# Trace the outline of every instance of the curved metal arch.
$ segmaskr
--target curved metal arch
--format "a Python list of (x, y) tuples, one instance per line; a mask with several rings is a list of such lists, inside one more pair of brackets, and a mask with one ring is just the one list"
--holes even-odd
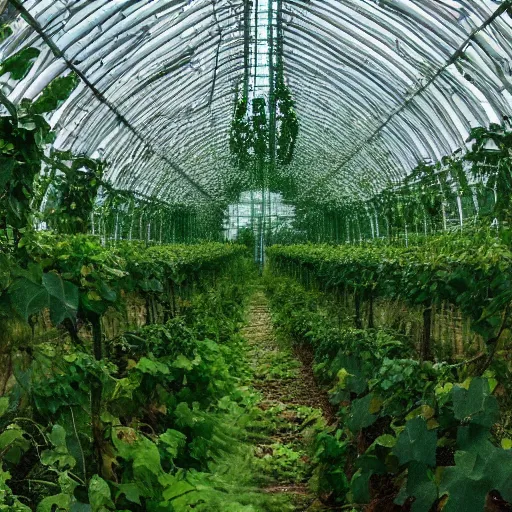
[[(284, 70), (294, 96), (301, 128), (294, 161), (286, 171), (299, 185), (299, 200), (342, 201), (351, 196), (364, 196), (404, 177), (424, 157), (439, 158), (463, 145), (466, 133), (475, 123), (486, 124), (512, 111), (512, 25), (505, 11), (512, 1), (476, 0), (320, 0), (283, 0)], [(29, 24), (18, 18), (14, 22), (14, 35), (0, 45), (3, 58), (26, 46), (34, 45), (43, 50), (29, 75), (19, 84), (1, 76), (0, 83), (13, 101), (36, 97), (53, 78), (77, 71), (83, 83), (50, 119), (59, 132), (57, 144), (81, 152), (104, 155), (110, 163), (109, 176), (115, 185), (171, 201), (223, 201), (225, 188), (238, 176), (229, 156), (229, 133), (236, 86), (244, 69), (243, 0), (115, 0), (8, 0), (24, 12)]]

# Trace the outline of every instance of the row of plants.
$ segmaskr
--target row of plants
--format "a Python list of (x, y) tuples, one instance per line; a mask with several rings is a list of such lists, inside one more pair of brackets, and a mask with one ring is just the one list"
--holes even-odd
[[(189, 510), (220, 511), (287, 511), (281, 498), (255, 493), (252, 449), (244, 440), (244, 426), (259, 419), (255, 406), (258, 397), (246, 386), (251, 374), (245, 358), (246, 347), (239, 332), (243, 322), (249, 266), (236, 247), (216, 245), (141, 248), (135, 245), (105, 249), (93, 237), (52, 237), (44, 233), (22, 247), (32, 256), (33, 264), (22, 270), (3, 295), (21, 321), (29, 311), (29, 321), (37, 317), (35, 308), (22, 308), (16, 298), (48, 294), (50, 299), (45, 305), (57, 326), (57, 320), (74, 329), (74, 336), (36, 337), (26, 341), (25, 355), (17, 357), (7, 394), (0, 398), (0, 511), (70, 512), (89, 511), (177, 512)], [(107, 340), (96, 320), (109, 307), (119, 308), (131, 288), (156, 298), (160, 314), (144, 327), (130, 330)], [(38, 288), (20, 295), (10, 289), (19, 278)], [(177, 286), (173, 311), (165, 287), (168, 279)], [(92, 322), (92, 340), (79, 325)], [(61, 295), (56, 294), (49, 282), (58, 279)], [(190, 281), (195, 281), (195, 293), (190, 293)], [(42, 272), (41, 282), (33, 281)]]
[[(497, 360), (483, 375), (472, 365), (421, 362), (414, 358), (415, 350), (408, 338), (393, 332), (376, 329), (363, 330), (338, 325), (322, 306), (325, 297), (321, 292), (307, 291), (296, 279), (271, 275), (267, 283), (274, 321), (280, 332), (294, 343), (312, 350), (316, 377), (329, 391), (330, 400), (338, 409), (336, 424), (317, 435), (313, 457), (317, 472), (311, 483), (326, 503), (354, 511), (409, 510), (413, 512), (508, 510), (512, 501), (512, 425), (510, 415), (510, 402), (503, 384), (510, 381), (510, 369)], [(499, 402), (504, 410), (500, 417)]]
[[(9, 331), (13, 323), (32, 327), (22, 334), (16, 345), (7, 339), (7, 346), (11, 353), (11, 371), (16, 379), (16, 390), (9, 401), (3, 400), (7, 407), (24, 410), (28, 399), (22, 392), (27, 391), (30, 395), (33, 385), (32, 380), (38, 371), (41, 381), (49, 377), (45, 368), (38, 368), (42, 357), (51, 360), (53, 351), (66, 361), (67, 356), (74, 362), (78, 358), (88, 373), (82, 375), (74, 366), (68, 370), (84, 377), (75, 391), (85, 393), (81, 403), (92, 425), (92, 441), (95, 469), (92, 473), (103, 475), (105, 435), (108, 424), (104, 416), (105, 402), (108, 398), (112, 381), (104, 375), (116, 374), (115, 363), (109, 356), (118, 353), (106, 342), (102, 327), (104, 315), (110, 311), (125, 312), (130, 294), (144, 297), (146, 304), (146, 322), (153, 323), (175, 319), (182, 309), (183, 299), (191, 296), (193, 288), (200, 289), (212, 284), (224, 273), (236, 265), (244, 250), (238, 246), (210, 243), (190, 246), (182, 245), (148, 247), (139, 243), (118, 244), (114, 247), (104, 247), (97, 237), (84, 235), (68, 236), (29, 231), (23, 235), (15, 248), (10, 244), (6, 244), (2, 253), (0, 300), (2, 304), (0, 320), (5, 331)], [(55, 331), (54, 337), (65, 347), (64, 353), (54, 344), (45, 348), (46, 352), (41, 357), (40, 350), (46, 346), (40, 344), (41, 330), (49, 330), (44, 316), (48, 316)], [(0, 451), (10, 447), (12, 434), (10, 427), (5, 435), (8, 442)], [(52, 403), (52, 393), (60, 393), (50, 387), (44, 402)], [(28, 416), (40, 426), (46, 425), (30, 415)], [(70, 389), (63, 393), (71, 400)], [(46, 416), (45, 421), (51, 422), (50, 416)], [(41, 510), (52, 510), (52, 505)], [(61, 503), (69, 503), (63, 497)], [(44, 386), (38, 381), (36, 387)]]
[[(20, 241), (16, 251), (10, 251), (8, 246), (1, 253), (1, 287), (2, 313), (6, 318), (15, 313), (28, 322), (44, 310), (48, 308), (54, 326), (65, 322), (68, 327), (75, 326), (78, 319), (87, 320), (92, 315), (101, 315), (110, 307), (122, 307), (124, 295), (131, 291), (145, 295), (159, 301), (173, 301), (169, 295), (175, 287), (199, 279), (200, 273), (206, 278), (228, 266), (229, 261), (242, 253), (241, 246), (213, 242), (191, 245), (167, 245), (146, 247), (143, 243), (120, 243), (110, 247), (102, 245), (98, 237), (87, 235), (57, 235), (47, 232), (28, 232)], [(167, 305), (171, 315), (174, 307)]]
[(482, 336), (488, 347), (488, 353), (482, 364), (482, 371), (487, 368), (499, 345), (504, 333), (510, 326), (510, 303), (512, 299), (512, 253), (507, 245), (487, 230), (479, 230), (456, 236), (445, 235), (430, 237), (408, 247), (381, 243), (336, 246), (320, 245), (274, 246), (267, 250), (273, 271), (299, 277), (305, 283), (314, 284), (327, 291), (347, 290), (355, 295), (355, 325), (362, 328), (360, 304), (365, 300), (370, 306), (368, 326), (373, 327), (373, 302), (376, 298), (397, 299), (410, 306), (421, 308), (424, 315), (424, 337), (420, 351), (423, 359), (430, 359), (432, 350), (429, 329), (433, 305), (448, 304), (455, 305), (465, 318), (470, 319), (472, 331)]

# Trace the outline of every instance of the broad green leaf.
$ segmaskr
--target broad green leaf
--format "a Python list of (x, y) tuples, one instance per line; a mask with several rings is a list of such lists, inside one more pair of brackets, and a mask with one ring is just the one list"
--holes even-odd
[(54, 425), (49, 436), (48, 436), (53, 445), (53, 449), (45, 450), (41, 453), (41, 462), (46, 465), (51, 466), (56, 466), (60, 469), (69, 468), (73, 468), (76, 464), (75, 458), (69, 454), (68, 448), (66, 442), (66, 433), (64, 428), (59, 425)]
[(18, 440), (23, 438), (23, 430), (16, 426), (13, 428), (9, 428), (0, 433), (0, 452), (4, 451), (8, 447)]
[(111, 492), (107, 482), (97, 475), (95, 475), (91, 478), (88, 491), (89, 501), (93, 512), (102, 512), (106, 506), (111, 509), (115, 509), (115, 506), (111, 498)]
[(445, 468), (441, 484), (441, 493), (449, 496), (444, 512), (461, 512), (465, 510), (482, 510), (488, 493), (493, 490), (497, 490), (505, 501), (512, 502), (512, 456), (510, 452), (496, 447), (488, 441), (484, 442), (473, 443), (471, 451), (458, 451), (455, 455), (455, 466)]
[(436, 456), (437, 436), (436, 431), (428, 430), (426, 421), (421, 417), (417, 417), (407, 422), (404, 430), (399, 436), (393, 451), (398, 458), (401, 465), (406, 464), (413, 461), (422, 463), (432, 467), (436, 466)]
[(38, 505), (36, 511), (39, 512), (69, 512), (71, 504), (72, 498), (70, 495), (61, 493), (57, 495), (48, 497), (43, 499)]
[(90, 504), (78, 503), (73, 503), (71, 507), (70, 512), (92, 512), (91, 506)]
[(144, 436), (133, 429), (126, 427), (118, 427), (113, 430), (112, 437), (114, 444), (119, 456), (125, 460), (133, 462), (134, 467), (137, 465), (142, 466), (147, 465), (156, 476), (163, 472), (161, 466), (158, 448), (155, 444)]
[(175, 410), (175, 414), (177, 425), (181, 427), (192, 427), (196, 422), (195, 416), (193, 412), (189, 407), (187, 403), (182, 402), (178, 404)]
[(454, 407), (455, 418), (461, 421), (470, 421), (483, 426), (491, 427), (499, 418), (499, 409), (496, 398), (491, 396), (488, 379), (482, 378), (473, 378), (467, 390), (456, 385), (452, 390), (452, 396)]
[(163, 434), (159, 436), (159, 441), (165, 445), (166, 451), (170, 454), (173, 459), (178, 456), (179, 451), (186, 445), (186, 441), (187, 437), (182, 433), (176, 430), (169, 429)]
[(31, 315), (37, 314), (46, 308), (50, 305), (49, 295), (45, 287), (37, 284), (26, 278), (17, 279), (9, 288), (9, 296), (13, 309), (23, 317), (27, 322)]
[(15, 158), (11, 156), (12, 157), (6, 157), (2, 156), (0, 159), (0, 190), (3, 191), (7, 183), (11, 180), (13, 176), (13, 172), (16, 164)]
[(172, 364), (173, 368), (183, 369), (188, 371), (192, 370), (194, 365), (192, 360), (188, 359), (187, 357), (182, 354), (179, 354), (176, 359)]
[(175, 477), (167, 478), (167, 476), (172, 476), (167, 474), (165, 480), (160, 479), (160, 483), (166, 482), (166, 488), (163, 493), (164, 500), (171, 500), (175, 499), (196, 489), (193, 485), (184, 480), (179, 480)]
[(79, 80), (75, 74), (71, 74), (65, 77), (58, 77), (56, 78), (46, 86), (39, 98), (33, 103), (33, 111), (37, 114), (42, 114), (54, 111), (61, 105), (61, 103), (68, 99), (71, 94), (78, 84)]
[(351, 493), (352, 491), (353, 499), (354, 503), (360, 504), (369, 503), (371, 498), (369, 486), (369, 482), (372, 475), (372, 472), (363, 472), (359, 471), (355, 473), (350, 483)]
[(126, 484), (114, 484), (118, 488), (118, 492), (116, 494), (116, 500), (122, 495), (124, 494), (125, 498), (129, 501), (136, 504), (140, 505), (141, 503), (140, 499), (141, 495), (141, 491), (136, 483), (128, 483)]
[(66, 448), (66, 433), (65, 429), (61, 426), (57, 424), (53, 426), (52, 431), (48, 436), (50, 440), (55, 447), (62, 448)]
[(7, 397), (0, 397), (0, 418), (3, 416), (8, 409), (9, 405), (9, 398)]
[(153, 361), (143, 356), (138, 363), (136, 367), (140, 372), (145, 373), (156, 376), (157, 375), (169, 375), (170, 371), (167, 365), (164, 364), (157, 361)]
[(50, 316), (53, 324), (58, 325), (65, 319), (69, 319), (74, 322), (76, 318), (79, 302), (79, 296), (78, 289), (73, 283), (63, 280), (61, 276), (53, 272), (43, 274), (43, 284), (50, 297)]
[(148, 292), (155, 292), (159, 293), (163, 292), (163, 287), (162, 283), (158, 280), (154, 278), (152, 279), (144, 279), (140, 281), (139, 280), (139, 285), (142, 290)]
[(347, 422), (347, 426), (352, 432), (356, 432), (373, 424), (377, 420), (378, 416), (371, 413), (372, 402), (374, 398), (373, 394), (369, 394), (360, 399), (357, 399), (352, 402), (349, 418)]
[(409, 464), (406, 489), (408, 496), (416, 498), (415, 499), (412, 505), (411, 512), (429, 512), (431, 509), (433, 504), (438, 498), (438, 490), (437, 486), (433, 480), (433, 476), (427, 466), (422, 463), (413, 461)]
[(0, 66), (0, 76), (7, 73), (11, 73), (11, 78), (15, 80), (22, 80), (28, 74), (40, 53), (40, 50), (30, 47), (22, 50), (5, 60)]
[(117, 295), (115, 291), (107, 285), (104, 281), (100, 281), (98, 285), (98, 290), (100, 295), (103, 300), (110, 302), (115, 302), (117, 298)]
[(385, 447), (390, 448), (394, 447), (397, 441), (397, 440), (393, 435), (387, 434), (385, 435), (380, 436), (375, 440), (375, 444), (378, 445)]
[(466, 512), (472, 510), (483, 510), (488, 492), (490, 491), (489, 482), (484, 479), (482, 473), (483, 465), (478, 455), (467, 452), (457, 452), (455, 458), (456, 465), (453, 467), (448, 467), (444, 469), (440, 490), (440, 494), (448, 494), (449, 498), (442, 512)]

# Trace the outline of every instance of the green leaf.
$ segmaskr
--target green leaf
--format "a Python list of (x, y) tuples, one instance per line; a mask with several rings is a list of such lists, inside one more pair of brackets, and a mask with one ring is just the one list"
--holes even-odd
[(160, 478), (160, 483), (166, 487), (163, 493), (163, 498), (166, 500), (172, 500), (177, 498), (183, 495), (191, 492), (196, 490), (196, 488), (185, 480), (179, 480), (175, 477), (171, 475), (165, 475), (165, 478)]
[(98, 290), (100, 295), (103, 300), (110, 302), (115, 302), (117, 298), (117, 295), (115, 291), (107, 285), (105, 281), (101, 280), (98, 286)]
[(428, 430), (426, 421), (421, 417), (416, 417), (406, 423), (406, 426), (399, 436), (395, 447), (393, 451), (398, 458), (401, 465), (406, 464), (413, 461), (420, 462), (432, 467), (436, 466), (436, 454), (437, 436), (436, 431)]
[(380, 436), (373, 442), (377, 445), (383, 446), (384, 447), (391, 448), (395, 446), (397, 440), (393, 435), (388, 434)]
[(179, 452), (186, 444), (187, 436), (180, 432), (172, 429), (168, 429), (164, 434), (160, 435), (159, 441), (165, 445), (166, 451), (170, 454), (173, 459), (177, 457)]
[(176, 359), (172, 364), (173, 367), (176, 368), (180, 369), (184, 369), (188, 371), (192, 370), (194, 365), (192, 361), (182, 354), (179, 354)]
[(15, 80), (21, 80), (27, 76), (37, 58), (40, 54), (40, 50), (30, 47), (18, 52), (7, 59), (0, 65), (0, 76), (7, 73), (11, 73), (11, 78)]
[(129, 483), (125, 484), (114, 484), (119, 489), (116, 495), (116, 501), (123, 493), (126, 499), (131, 502), (140, 505), (141, 503), (140, 499), (141, 495), (141, 491), (137, 484), (133, 483)]
[(175, 414), (177, 425), (181, 427), (192, 427), (196, 423), (196, 419), (194, 413), (189, 407), (187, 403), (182, 402), (177, 405), (175, 410)]
[(41, 286), (26, 278), (22, 278), (16, 280), (9, 288), (9, 295), (11, 304), (14, 310), (22, 316), (27, 322), (31, 315), (37, 314), (50, 305), (49, 295), (45, 287)]
[(7, 397), (0, 397), (0, 418), (3, 416), (8, 409), (9, 405), (9, 398)]
[(139, 280), (139, 285), (142, 290), (148, 292), (155, 292), (159, 293), (163, 292), (163, 287), (162, 283), (158, 280), (154, 278), (152, 279), (144, 279), (140, 281)]
[(416, 498), (412, 505), (411, 512), (429, 512), (431, 509), (433, 504), (438, 498), (438, 490), (437, 486), (433, 480), (433, 476), (427, 466), (422, 463), (413, 461), (409, 464), (406, 489), (408, 496)]
[(41, 462), (46, 465), (51, 466), (56, 466), (60, 469), (68, 468), (72, 468), (76, 465), (76, 461), (74, 457), (70, 455), (68, 449), (66, 441), (66, 433), (64, 428), (59, 425), (54, 425), (49, 436), (48, 436), (54, 448), (50, 450), (46, 450), (41, 453)]
[(157, 361), (153, 361), (145, 357), (142, 357), (136, 366), (137, 370), (143, 373), (149, 374), (154, 376), (159, 375), (169, 375), (170, 371), (167, 365), (164, 364)]
[(14, 157), (0, 157), (0, 190), (4, 190), (8, 182), (12, 180), (13, 176), (13, 172), (16, 164), (16, 161)]
[(63, 280), (59, 274), (51, 272), (43, 275), (43, 284), (47, 291), (50, 297), (50, 316), (53, 324), (58, 326), (64, 319), (69, 319), (74, 322), (76, 318), (79, 302), (79, 295), (78, 288), (72, 283)]
[(468, 390), (456, 385), (452, 390), (452, 396), (454, 407), (455, 418), (461, 421), (469, 421), (484, 426), (491, 427), (499, 418), (499, 408), (496, 398), (490, 394), (490, 389), (488, 380), (480, 377), (472, 379)]
[(91, 478), (88, 491), (89, 501), (93, 512), (103, 512), (104, 506), (115, 510), (115, 506), (111, 498), (111, 492), (107, 482), (97, 475), (95, 475)]
[(61, 493), (57, 495), (48, 497), (43, 499), (38, 505), (36, 511), (39, 512), (50, 512), (69, 511), (71, 503), (71, 495)]
[(89, 504), (79, 503), (74, 503), (71, 507), (70, 512), (92, 512), (91, 506)]
[(37, 114), (42, 114), (54, 111), (59, 107), (61, 103), (67, 100), (79, 82), (78, 78), (75, 74), (71, 74), (65, 77), (60, 77), (56, 78), (46, 86), (39, 98), (33, 103), (33, 112)]
[(13, 30), (12, 29), (9, 25), (3, 24), (4, 25), (0, 26), (0, 42), (4, 41), (7, 38), (13, 34)]
[(125, 460), (133, 462), (134, 472), (136, 467), (141, 467), (146, 466), (152, 474), (158, 476), (163, 473), (160, 460), (160, 455), (157, 446), (144, 436), (132, 429), (127, 427), (118, 427), (113, 430), (112, 439), (119, 456)]
[(371, 413), (372, 401), (374, 397), (373, 394), (369, 394), (362, 398), (354, 400), (351, 407), (350, 414), (347, 424), (348, 428), (353, 432), (356, 432), (373, 424), (377, 420), (378, 416)]
[(359, 471), (355, 473), (351, 481), (350, 485), (353, 496), (354, 503), (362, 504), (369, 503), (371, 498), (369, 486), (369, 482), (373, 472), (363, 472)]
[(482, 471), (482, 465), (477, 454), (466, 452), (456, 452), (455, 457), (456, 466), (445, 468), (441, 484), (441, 494), (448, 494), (449, 499), (442, 512), (466, 512), (470, 510), (483, 510), (488, 492), (490, 491), (488, 482), (483, 478)]
[(11, 445), (16, 441), (23, 438), (23, 430), (16, 426), (13, 428), (9, 428), (0, 434), (0, 452), (1, 452)]

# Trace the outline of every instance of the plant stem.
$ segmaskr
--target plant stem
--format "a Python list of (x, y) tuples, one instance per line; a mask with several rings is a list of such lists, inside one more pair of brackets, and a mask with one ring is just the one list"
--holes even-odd
[[(102, 455), (103, 431), (101, 419), (102, 383), (100, 378), (94, 378), (91, 387), (91, 407), (92, 429), (94, 449), (98, 475), (102, 475)], [(94, 356), (97, 361), (102, 360), (102, 338), (101, 319), (100, 315), (94, 315), (91, 320), (93, 331), (93, 344)]]

